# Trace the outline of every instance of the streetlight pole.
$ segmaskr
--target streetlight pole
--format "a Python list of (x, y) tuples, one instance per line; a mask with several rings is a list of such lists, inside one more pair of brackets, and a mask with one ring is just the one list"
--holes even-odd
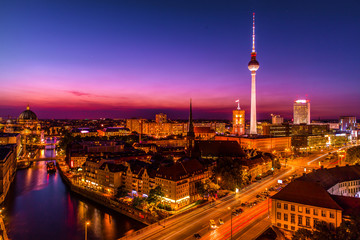
[(231, 211), (231, 240), (232, 240), (232, 219), (233, 211)]
[(86, 221), (85, 224), (85, 240), (87, 240), (87, 227), (90, 223), (90, 221)]
[(231, 240), (232, 240), (232, 220), (233, 210), (230, 208), (232, 207), (228, 207), (229, 210), (232, 210), (230, 211), (231, 217)]

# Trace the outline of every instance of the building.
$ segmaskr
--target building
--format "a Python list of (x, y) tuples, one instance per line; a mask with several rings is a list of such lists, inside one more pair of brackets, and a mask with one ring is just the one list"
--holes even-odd
[(160, 114), (156, 114), (155, 119), (156, 123), (161, 123), (159, 124), (163, 123), (166, 123), (167, 121), (167, 115), (163, 113), (158, 113)]
[(16, 158), (17, 160), (17, 155), (16, 144), (9, 144), (5, 145), (0, 145), (0, 202), (1, 204), (4, 200), (7, 194), (11, 184), (14, 179), (16, 173), (17, 163)]
[(157, 170), (155, 180), (155, 185), (159, 186), (163, 189), (165, 196), (163, 199), (164, 203), (169, 204), (173, 209), (178, 209), (187, 205), (203, 197), (197, 192), (196, 186), (197, 182), (203, 182), (209, 178), (209, 173), (199, 161), (195, 159), (185, 159), (181, 161), (178, 161), (170, 166), (162, 166)]
[(279, 115), (277, 115), (271, 114), (272, 120), (272, 124), (274, 125), (278, 125), (283, 124), (284, 120), (283, 117), (282, 117)]
[(340, 122), (339, 120), (340, 126), (340, 131), (352, 132), (352, 131), (356, 129), (356, 117), (352, 116), (343, 116), (341, 117), (340, 118)]
[(257, 128), (256, 123), (257, 125), (256, 114), (256, 72), (259, 68), (259, 63), (256, 59), (257, 54), (255, 50), (255, 13), (253, 13), (253, 25), (252, 44), (251, 60), (248, 64), (248, 68), (251, 72), (252, 83), (251, 86), (251, 109), (250, 130), (250, 134), (257, 134)]
[(99, 159), (89, 159), (84, 166), (84, 172), (81, 178), (81, 182), (88, 187), (111, 194), (115, 194), (117, 189), (122, 185), (130, 196), (134, 196), (147, 197), (153, 188), (160, 186), (165, 195), (162, 199), (163, 204), (171, 206), (171, 208), (176, 209), (183, 207), (203, 197), (197, 191), (196, 184), (201, 181), (204, 182), (209, 178), (209, 172), (197, 159), (185, 159), (169, 165), (161, 165), (155, 170), (151, 164), (135, 160), (120, 163), (113, 160)]
[(215, 136), (215, 140), (230, 141), (237, 141), (243, 149), (255, 149), (259, 151), (268, 152), (286, 152), (290, 150), (291, 148), (291, 137), (273, 137), (257, 135), (256, 137), (252, 136), (243, 137), (221, 136)]
[(109, 127), (104, 129), (98, 130), (97, 129), (98, 135), (99, 136), (101, 137), (104, 136), (110, 137), (115, 136), (127, 136), (131, 134), (130, 129), (123, 127)]
[(291, 132), (292, 126), (293, 125), (281, 123), (283, 124), (263, 124), (262, 128), (263, 134), (264, 135), (278, 137), (287, 137), (291, 135)]
[(16, 149), (17, 157), (19, 156), (22, 149), (21, 146), (21, 134), (19, 133), (0, 133), (0, 145), (14, 144), (16, 145)]
[(360, 165), (337, 167), (328, 169), (324, 168), (316, 170), (297, 179), (289, 184), (271, 198), (272, 203), (271, 216), (272, 225), (284, 230), (293, 232), (301, 228), (309, 229), (313, 229), (315, 224), (320, 221), (328, 224), (332, 228), (339, 227), (343, 221), (349, 219), (350, 213), (360, 206)]
[(293, 123), (296, 124), (310, 124), (310, 100), (296, 100), (295, 102), (294, 100), (293, 111)]
[(194, 127), (194, 129), (195, 139), (200, 140), (209, 140), (214, 138), (216, 134), (214, 130), (209, 127)]
[(233, 127), (232, 134), (236, 136), (244, 135), (245, 133), (245, 110), (241, 110), (240, 107), (239, 100), (237, 100), (238, 106), (236, 110), (233, 110), (233, 123), (232, 121)]

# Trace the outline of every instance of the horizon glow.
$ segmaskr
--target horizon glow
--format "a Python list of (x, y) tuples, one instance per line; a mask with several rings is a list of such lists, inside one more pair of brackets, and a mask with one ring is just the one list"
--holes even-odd
[(355, 30), (360, 19), (357, 8), (332, 3), (324, 4), (305, 1), (300, 4), (281, 1), (271, 4), (266, 1), (246, 2), (231, 1), (225, 4), (210, 0), (205, 6), (201, 1), (186, 1), (182, 2), (154, 1), (110, 1), (106, 3), (95, 1), (37, 1), (30, 3), (24, 0), (5, 2), (0, 10), (0, 31), (4, 33), (0, 41), (0, 116), (17, 116), (30, 104), (31, 109), (41, 118), (97, 118), (101, 117), (120, 118), (139, 117), (154, 118), (155, 113), (164, 112), (172, 119), (187, 118), (189, 99), (193, 98), (194, 118), (231, 119), (232, 112), (238, 105), (233, 103), (238, 98), (249, 119), (250, 113), (250, 93), (251, 75), (247, 68), (250, 58), (252, 39), (252, 12), (256, 12), (256, 41), (257, 57), (262, 66), (257, 73), (257, 119), (271, 118), (270, 113), (279, 114), (286, 118), (291, 118), (293, 100), (305, 98), (311, 100), (311, 119), (324, 118), (337, 118), (342, 115), (359, 116), (358, 108), (360, 101), (359, 61), (360, 47), (354, 44), (349, 55), (347, 42), (350, 37), (355, 44), (360, 41), (360, 33)]

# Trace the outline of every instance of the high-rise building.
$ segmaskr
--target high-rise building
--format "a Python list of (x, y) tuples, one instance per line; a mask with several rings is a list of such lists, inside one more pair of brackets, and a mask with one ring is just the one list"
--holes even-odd
[(256, 116), (256, 72), (259, 68), (259, 63), (256, 59), (255, 42), (255, 13), (253, 13), (253, 25), (252, 44), (251, 60), (248, 64), (248, 68), (251, 72), (252, 81), (251, 88), (251, 109), (250, 130), (250, 134), (255, 135), (253, 134), (257, 134), (257, 128), (256, 123), (257, 125)]
[(245, 110), (241, 110), (239, 102), (239, 100), (237, 100), (238, 105), (236, 110), (233, 110), (233, 127), (232, 134), (233, 134), (237, 136), (245, 134)]
[(158, 123), (166, 123), (167, 121), (167, 115), (163, 113), (158, 113), (160, 114), (156, 114), (155, 119), (157, 124)]
[(293, 123), (296, 124), (310, 124), (310, 100), (307, 100), (302, 99), (294, 101), (293, 110)]
[(342, 131), (346, 131), (350, 132), (356, 128), (356, 117), (354, 116), (343, 116), (341, 117), (340, 118), (340, 130)]

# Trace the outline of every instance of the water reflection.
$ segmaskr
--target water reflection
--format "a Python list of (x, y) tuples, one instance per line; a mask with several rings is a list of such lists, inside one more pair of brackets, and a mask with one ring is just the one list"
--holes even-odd
[[(45, 240), (84, 239), (84, 228), (86, 220), (90, 220), (91, 224), (88, 228), (88, 239), (117, 239), (127, 232), (132, 229), (138, 229), (144, 226), (144, 225), (118, 213), (109, 210), (91, 202), (75, 194), (69, 192), (58, 173), (52, 174), (48, 174), (46, 170), (46, 162), (35, 162), (32, 167), (28, 169), (18, 171), (15, 180), (3, 205), (5, 208), (5, 221), (9, 237), (13, 240), (18, 240), (34, 239)], [(56, 156), (55, 149), (47, 149), (41, 154), (45, 157)]]

